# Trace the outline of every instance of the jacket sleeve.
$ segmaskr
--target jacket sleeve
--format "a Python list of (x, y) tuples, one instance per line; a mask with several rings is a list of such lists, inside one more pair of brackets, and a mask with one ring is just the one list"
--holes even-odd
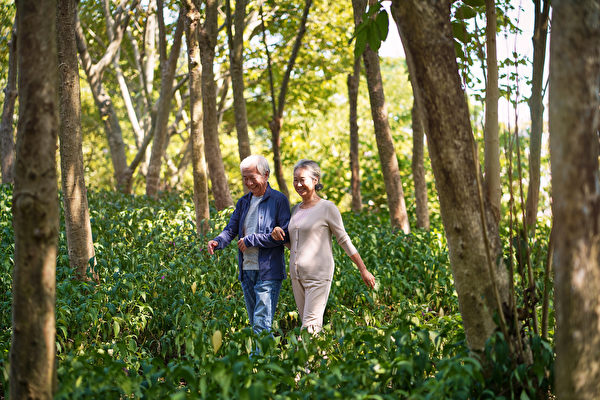
[(217, 250), (222, 249), (228, 245), (238, 234), (239, 230), (239, 226), (241, 214), (241, 208), (240, 206), (241, 198), (237, 203), (234, 211), (227, 225), (224, 229), (218, 236), (213, 239), (218, 243)]
[[(243, 239), (247, 247), (258, 247), (269, 248), (281, 246), (285, 243), (285, 240), (279, 241), (274, 240), (271, 236), (271, 232), (266, 233), (255, 233), (247, 236)], [(286, 233), (286, 239), (288, 235), (287, 231), (290, 218), (290, 211), (288, 199), (283, 195), (277, 200), (276, 207), (276, 214), (274, 224), (274, 226), (280, 226)]]

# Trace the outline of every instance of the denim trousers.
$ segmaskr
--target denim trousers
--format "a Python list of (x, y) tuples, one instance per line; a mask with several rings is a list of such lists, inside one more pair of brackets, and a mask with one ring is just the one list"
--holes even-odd
[(259, 270), (243, 270), (241, 283), (243, 291), (250, 324), (255, 333), (259, 333), (264, 330), (270, 332), (273, 319), (277, 304), (282, 283), (282, 280), (261, 280), (259, 274)]

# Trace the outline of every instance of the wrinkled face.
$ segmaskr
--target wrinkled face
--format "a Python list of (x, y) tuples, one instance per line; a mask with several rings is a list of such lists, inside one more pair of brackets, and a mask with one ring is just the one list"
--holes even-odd
[(244, 184), (254, 196), (262, 196), (265, 192), (267, 187), (268, 181), (268, 173), (265, 175), (261, 175), (255, 165), (254, 167), (242, 169), (242, 178)]
[(312, 177), (308, 169), (304, 168), (298, 168), (294, 173), (293, 184), (296, 191), (303, 198), (312, 196), (315, 191), (315, 185), (317, 184), (318, 180)]

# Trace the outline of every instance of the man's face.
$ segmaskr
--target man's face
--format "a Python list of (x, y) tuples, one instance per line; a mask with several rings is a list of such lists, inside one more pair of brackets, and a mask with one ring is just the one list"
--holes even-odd
[(265, 175), (261, 175), (255, 166), (251, 167), (242, 169), (242, 178), (244, 184), (254, 196), (262, 196), (265, 192), (267, 187), (268, 179), (268, 173)]

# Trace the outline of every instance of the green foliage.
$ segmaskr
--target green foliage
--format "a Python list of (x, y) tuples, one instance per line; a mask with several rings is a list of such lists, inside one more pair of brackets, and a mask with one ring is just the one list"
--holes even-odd
[[(550, 345), (534, 338), (532, 344), (536, 364), (509, 370), (500, 337), (494, 337), (488, 345), (493, 374), (467, 353), (443, 232), (437, 229), (409, 234), (393, 233), (385, 215), (344, 213), (345, 226), (369, 269), (375, 274), (379, 285), (373, 292), (366, 289), (352, 263), (339, 246), (334, 246), (336, 269), (322, 333), (314, 338), (298, 330), (298, 316), (288, 279), (284, 283), (274, 323), (274, 336), (254, 336), (248, 326), (244, 302), (237, 276), (236, 248), (232, 245), (211, 257), (203, 249), (208, 238), (195, 235), (193, 202), (187, 196), (171, 195), (158, 201), (103, 191), (90, 191), (89, 197), (99, 283), (72, 280), (74, 273), (69, 267), (64, 234), (60, 236), (57, 270), (56, 331), (59, 389), (56, 398), (269, 398), (286, 399), (315, 398), (377, 398), (386, 399), (493, 398), (495, 394), (514, 397), (527, 388), (549, 386), (553, 355)], [(11, 186), (3, 185), (0, 192), (0, 354), (0, 393), (8, 391), (8, 352), (10, 341), (11, 274), (13, 266), (14, 239), (11, 222)], [(213, 214), (212, 228), (215, 233), (225, 226), (232, 209)]]

